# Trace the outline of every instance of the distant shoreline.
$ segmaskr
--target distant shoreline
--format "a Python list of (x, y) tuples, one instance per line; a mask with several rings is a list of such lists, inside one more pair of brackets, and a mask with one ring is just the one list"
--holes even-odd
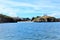
[(11, 23), (24, 22), (60, 22), (60, 18), (57, 18), (50, 16), (45, 15), (43, 16), (32, 17), (32, 19), (28, 18), (22, 18), (16, 17), (12, 17), (1, 14), (0, 15), (0, 23)]

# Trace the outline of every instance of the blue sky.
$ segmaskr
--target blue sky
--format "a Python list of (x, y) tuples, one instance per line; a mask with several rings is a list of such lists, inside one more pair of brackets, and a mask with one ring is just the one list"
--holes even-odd
[(3, 14), (15, 17), (19, 16), (20, 17), (30, 17), (37, 16), (41, 16), (45, 14), (50, 15), (48, 16), (60, 17), (60, 0), (0, 0), (0, 13)]

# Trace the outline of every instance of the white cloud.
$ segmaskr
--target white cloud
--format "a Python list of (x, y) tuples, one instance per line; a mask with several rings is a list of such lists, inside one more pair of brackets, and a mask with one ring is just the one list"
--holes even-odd
[[(34, 4), (23, 2), (9, 1), (8, 0), (6, 1), (1, 1), (1, 2), (12, 6), (13, 7), (17, 7), (22, 6), (27, 7), (31, 7), (35, 10), (40, 10), (40, 8), (46, 8), (44, 7), (48, 8), (46, 7), (50, 8), (54, 8), (56, 6), (50, 5), (51, 4), (47, 3), (46, 2), (45, 0), (43, 4), (43, 0), (41, 3), (40, 1)], [(49, 4), (47, 5), (45, 4)]]
[[(16, 14), (17, 13), (17, 10), (16, 9), (15, 10), (7, 5), (6, 3), (2, 3), (8, 0), (0, 0), (0, 13), (5, 14), (10, 16), (18, 16)], [(16, 10), (16, 11), (15, 11)]]
[[(0, 13), (5, 13), (5, 14), (8, 14), (9, 16), (17, 16), (17, 13), (33, 13), (33, 12), (36, 12), (37, 13), (37, 12), (42, 12), (37, 10), (41, 10), (41, 9), (44, 10), (45, 7), (47, 11), (48, 9), (53, 11), (57, 9), (60, 8), (60, 7), (58, 7), (60, 5), (56, 6), (58, 4), (54, 5), (51, 1), (47, 1), (47, 0), (45, 1), (45, 0), (42, 0), (42, 1), (37, 1), (37, 2), (36, 1), (32, 4), (32, 3), (27, 3), (27, 2), (16, 2), (16, 1), (10, 1), (10, 0), (0, 0)], [(17, 7), (31, 7), (32, 8), (32, 10), (30, 10), (28, 9), (28, 10), (21, 10), (20, 8), (18, 10)], [(48, 14), (52, 16), (54, 16), (57, 15), (57, 12), (52, 12), (53, 14)], [(42, 11), (45, 12), (45, 11)], [(15, 8), (14, 8), (15, 7)], [(57, 8), (58, 7), (58, 8)]]
[(22, 6), (27, 7), (38, 7), (36, 5), (28, 4), (30, 3), (21, 2), (9, 1), (0, 1), (0, 2), (10, 5), (14, 7)]
[(52, 16), (56, 17), (60, 16), (60, 12), (58, 11), (54, 11), (50, 14), (47, 15)]
[(11, 16), (17, 16), (16, 13), (17, 12), (13, 9), (4, 7), (0, 7), (0, 13), (5, 14)]
[(32, 10), (27, 10), (23, 11), (23, 10), (12, 8), (13, 7), (17, 7), (21, 6), (28, 7), (33, 7), (34, 9), (35, 5), (29, 4), (29, 3), (17, 2), (6, 0), (0, 0), (0, 13), (6, 14), (10, 16), (17, 16), (18, 11), (19, 12), (23, 13), (24, 11), (24, 13), (35, 12)]

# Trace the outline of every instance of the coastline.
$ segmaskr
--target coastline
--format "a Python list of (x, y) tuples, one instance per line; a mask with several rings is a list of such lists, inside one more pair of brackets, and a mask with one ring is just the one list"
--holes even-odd
[(51, 16), (47, 16), (43, 15), (45, 16), (40, 16), (29, 18), (25, 18), (13, 17), (8, 16), (1, 14), (0, 15), (0, 23), (11, 23), (24, 22), (60, 22), (60, 18), (56, 18)]

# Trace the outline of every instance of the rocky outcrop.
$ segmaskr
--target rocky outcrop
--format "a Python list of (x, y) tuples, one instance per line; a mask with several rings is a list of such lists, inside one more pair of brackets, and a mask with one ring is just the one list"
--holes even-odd
[(38, 17), (32, 18), (32, 21), (37, 22), (56, 22), (58, 20), (54, 17), (48, 16), (41, 16), (43, 17)]

